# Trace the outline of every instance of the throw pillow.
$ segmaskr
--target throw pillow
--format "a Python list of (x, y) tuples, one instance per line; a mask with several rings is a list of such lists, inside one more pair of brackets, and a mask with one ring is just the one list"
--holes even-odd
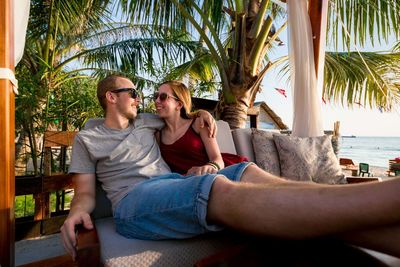
[(333, 150), (330, 136), (324, 135), (325, 136), (303, 138), (290, 136), (278, 135), (273, 136), (279, 154), (281, 171), (281, 175), (286, 178), (299, 181), (313, 181), (319, 183), (332, 184), (345, 183), (345, 179), (338, 161)]
[(252, 141), (256, 164), (261, 168), (270, 173), (275, 175), (280, 176), (281, 173), (278, 152), (273, 137), (273, 133), (253, 128), (252, 131)]

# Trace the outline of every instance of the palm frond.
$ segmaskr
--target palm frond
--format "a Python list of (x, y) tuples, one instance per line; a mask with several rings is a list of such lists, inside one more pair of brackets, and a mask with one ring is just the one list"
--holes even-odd
[(326, 86), (323, 93), (325, 99), (348, 106), (359, 105), (368, 106), (372, 108), (381, 108), (385, 110), (391, 110), (395, 103), (400, 102), (400, 82), (398, 78), (400, 74), (400, 69), (399, 65), (400, 59), (400, 53), (382, 53), (364, 52), (360, 54), (356, 52), (349, 53), (326, 53), (325, 76), (325, 82)]
[(214, 80), (218, 69), (212, 57), (205, 49), (202, 53), (198, 53), (189, 61), (187, 61), (174, 68), (167, 74), (166, 78), (167, 80), (180, 79), (188, 74), (191, 79), (197, 80), (206, 81)]
[[(131, 22), (136, 22), (159, 26), (162, 25), (167, 26), (189, 32), (190, 26), (187, 19), (181, 13), (178, 7), (172, 1), (168, 0), (120, 0), (116, 1), (121, 5), (123, 12), (130, 18)], [(189, 13), (193, 12), (190, 6), (192, 1), (188, 0), (179, 2), (185, 7)]]
[(341, 45), (349, 50), (352, 43), (364, 46), (368, 39), (373, 45), (377, 41), (380, 43), (388, 40), (389, 36), (393, 34), (398, 37), (400, 33), (400, 2), (396, 0), (354, 0), (350, 1), (346, 0), (332, 0), (329, 10), (328, 30), (337, 49), (339, 45), (339, 40), (343, 40)]
[(177, 35), (175, 38), (168, 38), (139, 38), (127, 40), (123, 40), (116, 42), (104, 45), (85, 51), (79, 55), (82, 58), (85, 65), (101, 68), (110, 69), (120, 69), (120, 71), (127, 73), (136, 73), (142, 71), (148, 72), (150, 74), (154, 74), (155, 67), (166, 64), (170, 60), (177, 62), (183, 61), (188, 59), (198, 47), (198, 43), (193, 41), (181, 41)]

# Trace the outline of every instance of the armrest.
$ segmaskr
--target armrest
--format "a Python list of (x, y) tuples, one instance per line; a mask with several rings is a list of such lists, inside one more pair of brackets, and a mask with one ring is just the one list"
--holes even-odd
[(82, 227), (78, 227), (77, 234), (77, 256), (76, 260), (77, 266), (103, 266), (100, 259), (100, 245), (96, 228), (95, 227), (91, 230), (88, 230), (81, 226)]
[(350, 177), (346, 177), (346, 179), (349, 184), (356, 183), (368, 182), (377, 181), (381, 181), (383, 180), (379, 177), (360, 177), (348, 176)]
[(225, 249), (207, 257), (203, 258), (199, 260), (194, 263), (194, 267), (204, 267), (221, 266), (225, 265), (227, 266), (234, 265), (235, 259), (237, 260), (237, 256), (240, 255), (244, 254), (248, 249), (249, 251), (249, 245), (247, 244), (243, 244), (232, 247), (226, 248)]

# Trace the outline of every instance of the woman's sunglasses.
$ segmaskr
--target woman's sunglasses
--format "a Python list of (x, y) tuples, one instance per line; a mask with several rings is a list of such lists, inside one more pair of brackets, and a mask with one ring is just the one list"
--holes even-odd
[(180, 100), (178, 98), (172, 95), (166, 93), (162, 93), (156, 92), (158, 93), (154, 93), (153, 98), (154, 101), (156, 101), (159, 97), (160, 101), (165, 101), (169, 98), (172, 98), (176, 100)]
[(139, 94), (135, 88), (120, 88), (122, 89), (118, 89), (110, 91), (111, 92), (116, 93), (125, 92), (129, 92), (131, 96), (131, 97), (135, 99), (139, 97)]

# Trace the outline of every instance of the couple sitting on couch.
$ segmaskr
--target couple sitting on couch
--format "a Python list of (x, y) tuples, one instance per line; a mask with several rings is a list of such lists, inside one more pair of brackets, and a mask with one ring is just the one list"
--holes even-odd
[[(81, 224), (90, 230), (93, 226), (90, 216), (95, 204), (95, 181), (97, 177), (111, 202), (117, 230), (124, 237), (154, 240), (187, 238), (211, 231), (218, 231), (226, 227), (253, 234), (289, 239), (303, 239), (321, 236), (334, 235), (348, 242), (377, 250), (400, 257), (400, 249), (397, 243), (400, 237), (400, 199), (398, 195), (400, 188), (400, 179), (368, 184), (334, 186), (312, 183), (289, 181), (270, 174), (240, 157), (228, 154), (221, 155), (213, 133), (214, 121), (208, 113), (200, 112), (201, 116), (194, 119), (190, 113), (190, 95), (185, 86), (177, 82), (167, 82), (161, 85), (155, 99), (158, 114), (165, 122), (149, 114), (136, 115), (139, 99), (133, 83), (129, 79), (119, 76), (110, 76), (99, 82), (97, 93), (100, 103), (105, 111), (105, 119), (102, 125), (79, 132), (75, 139), (70, 170), (74, 174), (75, 192), (68, 217), (61, 228), (63, 242), (67, 251), (74, 257), (76, 244), (75, 226)], [(204, 122), (210, 125), (210, 129), (203, 127)], [(161, 153), (169, 165), (162, 158)]]

